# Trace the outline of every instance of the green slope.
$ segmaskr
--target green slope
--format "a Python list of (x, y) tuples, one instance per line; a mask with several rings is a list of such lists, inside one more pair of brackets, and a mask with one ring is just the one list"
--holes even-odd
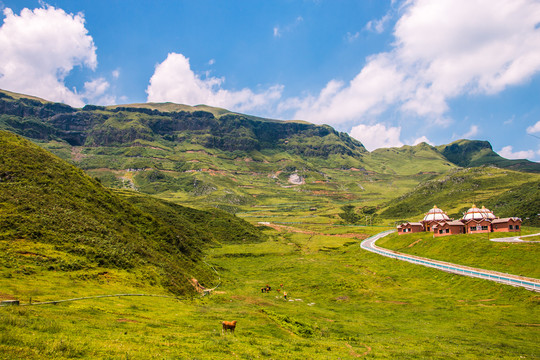
[[(461, 218), (463, 212), (470, 208), (473, 203), (479, 206), (484, 205), (494, 211), (497, 216), (507, 216), (530, 217), (538, 203), (534, 201), (539, 197), (538, 183), (540, 179), (540, 174), (520, 172), (492, 167), (479, 167), (456, 170), (421, 184), (412, 191), (392, 201), (380, 214), (385, 217), (397, 219), (420, 220), (423, 214), (435, 205), (447, 212), (450, 217)], [(522, 196), (511, 196), (518, 193)]]
[(536, 181), (528, 182), (515, 187), (500, 194), (497, 194), (486, 201), (486, 206), (501, 217), (520, 216), (524, 221), (524, 225), (529, 225), (540, 226), (540, 181)]
[(412, 147), (407, 145), (397, 148), (382, 148), (374, 150), (371, 154), (369, 162), (374, 164), (371, 166), (380, 166), (393, 171), (397, 174), (402, 174), (411, 175), (421, 173), (430, 173), (437, 174), (444, 173), (457, 167), (450, 162), (435, 148), (425, 143), (421, 143)]
[(540, 172), (540, 164), (526, 160), (512, 160), (506, 159), (494, 152), (490, 143), (486, 141), (468, 140), (462, 139), (447, 145), (441, 145), (436, 147), (448, 160), (462, 167), (472, 167), (486, 165), (494, 165), (501, 168), (507, 168), (515, 170), (534, 172)]
[[(231, 241), (256, 241), (260, 235), (252, 226), (227, 214), (215, 211), (208, 213), (142, 198), (126, 201), (80, 170), (24, 139), (5, 131), (0, 131), (0, 242), (22, 242), (50, 244), (55, 250), (67, 255), (53, 258), (39, 256), (33, 265), (42, 270), (57, 271), (86, 270), (101, 267), (142, 272), (169, 290), (179, 294), (192, 290), (188, 279), (195, 277), (203, 281), (210, 282), (214, 276), (208, 267), (200, 261), (203, 247), (223, 241), (229, 241), (223, 229), (226, 223), (232, 236)], [(203, 220), (192, 221), (195, 217)]]

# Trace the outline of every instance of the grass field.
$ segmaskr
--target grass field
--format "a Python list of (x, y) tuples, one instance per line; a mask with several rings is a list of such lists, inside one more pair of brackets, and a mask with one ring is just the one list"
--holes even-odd
[[(379, 232), (381, 228), (333, 227), (322, 225), (297, 225), (279, 233), (268, 228), (269, 240), (263, 243), (226, 245), (209, 250), (207, 261), (215, 266), (221, 277), (221, 285), (211, 296), (178, 301), (172, 299), (123, 297), (26, 307), (0, 307), (0, 359), (85, 358), (124, 359), (221, 359), (225, 358), (348, 359), (358, 358), (377, 359), (399, 358), (416, 359), (532, 359), (540, 357), (538, 338), (540, 296), (536, 293), (486, 281), (458, 276), (386, 258), (361, 250), (358, 238)], [(16, 297), (25, 302), (32, 296), (33, 302), (107, 293), (138, 293), (167, 294), (164, 290), (126, 270), (95, 269), (90, 273), (79, 272), (67, 273), (35, 269), (31, 274), (6, 268), (0, 275), (2, 298)], [(220, 324), (224, 320), (238, 320), (236, 335), (222, 336)], [(477, 259), (490, 257), (474, 241), (468, 253), (477, 253)], [(288, 294), (288, 302), (275, 290), (280, 283)], [(270, 293), (261, 293), (260, 288), (269, 283), (273, 289)]]
[[(493, 242), (488, 240), (488, 233), (480, 234), (469, 234), (435, 237), (430, 233), (418, 233), (402, 235), (395, 233), (376, 241), (379, 246), (409, 254), (475, 267), (529, 277), (540, 278), (540, 243), (515, 243)], [(519, 235), (515, 233), (489, 233), (490, 238)], [(529, 228), (522, 234), (540, 233), (540, 228)]]

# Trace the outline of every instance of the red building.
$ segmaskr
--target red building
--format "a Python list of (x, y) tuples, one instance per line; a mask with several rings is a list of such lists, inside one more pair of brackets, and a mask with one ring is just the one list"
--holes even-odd
[(419, 222), (423, 224), (425, 231), (433, 231), (433, 226), (442, 221), (450, 221), (450, 219), (446, 213), (441, 209), (439, 209), (436, 205), (426, 213), (423, 219)]
[(454, 221), (446, 221), (433, 225), (433, 231), (435, 237), (441, 236), (461, 234), (465, 234), (465, 225), (459, 219)]
[(481, 219), (477, 220), (473, 219), (465, 221), (466, 234), (467, 233), (471, 234), (474, 233), (484, 233), (491, 232), (491, 221), (487, 219), (483, 218), (485, 219)]
[(522, 220), (520, 218), (514, 217), (509, 217), (511, 218), (494, 219), (492, 222), (492, 231), (497, 232), (515, 232), (520, 231), (521, 227)]
[(415, 233), (424, 231), (424, 228), (422, 224), (418, 222), (415, 223), (407, 222), (397, 226), (398, 234)]
[(445, 212), (435, 206), (426, 213), (424, 217), (420, 222), (416, 223), (407, 222), (397, 226), (398, 234), (404, 234), (425, 231), (434, 233), (434, 236), (440, 236), (470, 233), (505, 232), (513, 232), (520, 231), (522, 221), (520, 218), (514, 217), (499, 219), (490, 210), (485, 208), (484, 206), (480, 209), (474, 205), (464, 214), (462, 219), (455, 221), (449, 218)]

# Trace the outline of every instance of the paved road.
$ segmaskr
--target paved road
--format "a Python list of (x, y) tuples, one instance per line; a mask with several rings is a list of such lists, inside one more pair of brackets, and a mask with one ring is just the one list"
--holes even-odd
[(510, 237), (498, 238), (490, 239), (490, 241), (497, 242), (506, 242), (517, 243), (521, 242), (532, 243), (539, 243), (540, 241), (532, 241), (524, 240), (523, 238), (531, 237), (540, 235), (540, 232), (536, 234), (527, 235), (521, 236), (514, 236)]
[(434, 268), (444, 271), (466, 276), (480, 278), (514, 286), (526, 288), (528, 290), (540, 292), (540, 279), (523, 277), (519, 276), (487, 270), (469, 267), (421, 257), (406, 254), (382, 248), (375, 245), (377, 240), (396, 231), (390, 230), (378, 234), (362, 241), (361, 246), (364, 249), (385, 256), (409, 262), (416, 264)]

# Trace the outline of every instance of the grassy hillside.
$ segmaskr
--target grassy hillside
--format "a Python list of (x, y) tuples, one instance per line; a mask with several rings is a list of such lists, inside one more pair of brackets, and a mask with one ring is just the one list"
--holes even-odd
[(524, 222), (524, 225), (540, 226), (540, 218), (539, 214), (540, 206), (540, 181), (536, 181), (528, 182), (515, 187), (500, 194), (498, 194), (490, 198), (486, 203), (486, 207), (497, 213), (501, 217), (520, 216)]
[[(18, 268), (19, 262), (28, 263), (28, 272), (49, 271), (90, 271), (98, 267), (144, 272), (153, 281), (176, 293), (183, 293), (192, 289), (189, 280), (192, 276), (209, 283), (214, 276), (208, 267), (200, 262), (203, 246), (229, 240), (224, 228), (228, 229), (232, 241), (257, 241), (260, 235), (251, 225), (218, 211), (202, 212), (142, 197), (128, 198), (129, 202), (104, 187), (96, 180), (89, 177), (80, 170), (24, 139), (4, 131), (0, 131), (0, 239), (4, 244), (15, 243), (48, 244), (54, 247), (46, 249), (59, 253), (54, 256), (42, 255), (31, 250), (22, 250), (17, 256), (4, 259), (12, 268)], [(30, 262), (24, 257), (27, 252), (33, 255)]]
[(462, 167), (473, 167), (485, 165), (493, 165), (501, 168), (505, 168), (522, 171), (540, 172), (540, 164), (523, 159), (521, 160), (512, 160), (506, 159), (494, 152), (490, 143), (486, 141), (475, 141), (462, 139), (447, 145), (441, 145), (436, 147), (448, 160)]
[(393, 171), (397, 174), (403, 174), (412, 175), (422, 173), (441, 174), (457, 167), (445, 158), (437, 149), (425, 143), (421, 143), (415, 146), (403, 146), (399, 148), (382, 148), (374, 150), (371, 154), (369, 161), (375, 166), (385, 167), (382, 170), (389, 170)]
[[(435, 205), (447, 212), (450, 217), (461, 218), (463, 213), (474, 204), (480, 206), (484, 205), (494, 211), (496, 216), (506, 216), (531, 217), (533, 212), (537, 210), (539, 192), (538, 185), (540, 178), (539, 174), (526, 173), (492, 167), (480, 167), (454, 170), (447, 174), (421, 184), (412, 191), (390, 202), (380, 215), (390, 218), (408, 219), (412, 221), (421, 219), (423, 214)], [(512, 196), (514, 190), (519, 196)]]

